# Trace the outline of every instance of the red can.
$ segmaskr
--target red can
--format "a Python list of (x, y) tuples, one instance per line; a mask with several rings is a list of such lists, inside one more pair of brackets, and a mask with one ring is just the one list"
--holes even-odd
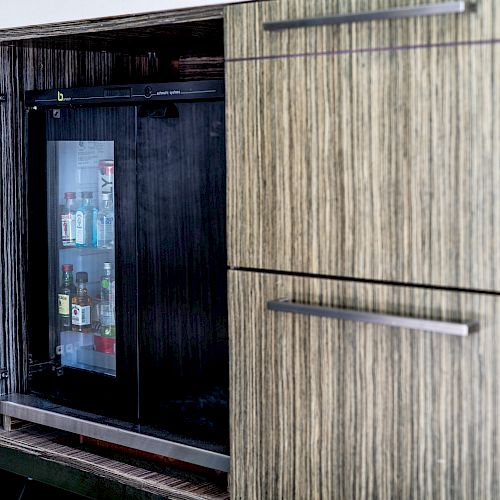
[(94, 335), (94, 347), (95, 351), (96, 351), (108, 354), (115, 354), (115, 350), (116, 340), (114, 337), (107, 337), (98, 335)]

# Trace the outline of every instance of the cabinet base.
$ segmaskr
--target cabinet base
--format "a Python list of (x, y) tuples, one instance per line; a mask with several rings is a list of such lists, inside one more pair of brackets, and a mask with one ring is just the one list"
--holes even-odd
[(68, 414), (64, 414), (64, 409), (60, 406), (28, 395), (14, 394), (1, 398), (0, 403), (0, 414), (6, 417), (11, 417), (84, 436), (142, 451), (225, 472), (229, 472), (229, 456), (214, 452), (142, 434), (125, 429), (76, 417), (69, 414), (75, 411), (68, 409)]

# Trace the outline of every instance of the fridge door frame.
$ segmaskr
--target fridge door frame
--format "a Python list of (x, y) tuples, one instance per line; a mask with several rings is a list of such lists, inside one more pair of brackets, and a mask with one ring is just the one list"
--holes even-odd
[[(136, 240), (135, 159), (135, 111), (133, 105), (101, 108), (85, 107), (60, 110), (43, 109), (28, 111), (28, 275), (27, 279), (28, 325), (28, 342), (30, 354), (31, 390), (75, 408), (134, 423), (138, 421), (137, 313), (136, 289), (137, 281)], [(49, 318), (57, 318), (56, 302), (50, 298), (56, 297), (58, 284), (49, 275), (60, 267), (57, 240), (51, 235), (58, 230), (57, 215), (52, 215), (52, 226), (47, 221), (49, 212), (53, 214), (59, 209), (57, 201), (50, 205), (50, 200), (57, 199), (57, 186), (53, 186), (58, 174), (47, 162), (47, 141), (94, 141), (114, 140), (114, 156), (122, 165), (115, 178), (115, 222), (116, 240), (115, 251), (117, 294), (116, 302), (117, 318), (116, 377), (109, 375), (63, 366), (52, 351), (49, 339), (48, 345), (39, 337), (58, 338), (57, 325)], [(82, 134), (84, 115), (105, 108), (110, 115), (103, 114), (103, 125), (88, 135)], [(134, 117), (130, 130), (117, 129), (110, 123), (109, 116), (114, 115), (111, 110), (117, 110), (116, 116), (128, 113)], [(61, 127), (60, 123), (64, 123), (64, 116), (70, 114), (82, 121), (75, 129)], [(49, 136), (48, 120), (56, 120), (61, 130), (59, 136)], [(126, 135), (133, 130), (130, 144), (126, 144)], [(111, 118), (117, 126), (120, 120)], [(39, 363), (46, 363), (40, 370)], [(49, 326), (37, 327), (37, 323)], [(42, 357), (44, 349), (48, 356)], [(95, 397), (95, 406), (90, 404)]]

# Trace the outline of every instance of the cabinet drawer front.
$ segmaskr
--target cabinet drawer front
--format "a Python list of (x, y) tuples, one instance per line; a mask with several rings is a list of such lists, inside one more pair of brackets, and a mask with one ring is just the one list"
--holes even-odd
[[(428, 5), (435, 7), (451, 4), (446, 0), (344, 0), (340, 1), (304, 0), (270, 0), (226, 7), (225, 11), (226, 27), (226, 56), (230, 59), (261, 57), (282, 55), (395, 47), (463, 42), (463, 41), (492, 39), (500, 36), (500, 7), (496, 0), (465, 1), (466, 11), (459, 14), (450, 13), (430, 16), (421, 16), (420, 7)], [(324, 20), (334, 16), (354, 14), (368, 15), (378, 11), (400, 12), (405, 8), (412, 8), (408, 18), (398, 19), (380, 19), (364, 22), (348, 22), (317, 27), (298, 28), (269, 31), (264, 28), (266, 23), (306, 19)]]
[[(249, 273), (230, 271), (229, 310), (230, 314), (231, 384), (232, 499), (291, 498), (498, 498), (500, 491), (498, 472), (500, 459), (500, 296), (460, 293), (411, 288)], [(282, 296), (301, 303), (456, 322), (479, 320), (479, 331), (467, 337), (457, 337), (370, 324), (269, 311), (266, 303)]]
[(500, 290), (500, 105), (500, 43), (469, 47), (430, 49), (392, 53), (369, 53), (331, 57), (312, 57), (231, 63), (227, 65), (229, 216), (229, 260), (232, 267), (264, 269), (482, 290)]

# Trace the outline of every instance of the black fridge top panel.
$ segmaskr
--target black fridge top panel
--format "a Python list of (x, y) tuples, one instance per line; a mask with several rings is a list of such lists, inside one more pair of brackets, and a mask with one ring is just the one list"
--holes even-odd
[(207, 80), (205, 81), (160, 83), (148, 84), (119, 85), (95, 87), (84, 87), (65, 89), (54, 89), (43, 91), (29, 91), (25, 93), (25, 102), (28, 107), (45, 107), (52, 108), (72, 106), (112, 104), (134, 104), (155, 101), (186, 101), (220, 99), (224, 99), (224, 80)]

